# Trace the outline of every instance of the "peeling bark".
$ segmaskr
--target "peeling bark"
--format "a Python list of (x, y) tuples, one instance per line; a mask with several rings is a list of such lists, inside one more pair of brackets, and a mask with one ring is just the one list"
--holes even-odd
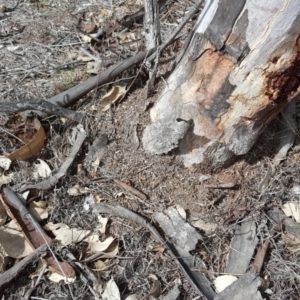
[[(300, 7), (298, 1), (276, 0), (271, 1), (246, 0), (233, 2), (228, 0), (209, 0), (206, 5), (195, 27), (192, 41), (181, 61), (168, 80), (168, 84), (151, 112), (152, 124), (145, 129), (143, 140), (144, 148), (149, 152), (155, 154), (170, 152), (170, 140), (174, 150), (177, 146), (186, 166), (197, 164), (213, 169), (219, 169), (230, 163), (238, 156), (247, 153), (254, 144), (260, 134), (267, 125), (300, 91)], [(184, 121), (190, 126), (178, 126), (178, 120)], [(166, 147), (161, 146), (164, 139)]]

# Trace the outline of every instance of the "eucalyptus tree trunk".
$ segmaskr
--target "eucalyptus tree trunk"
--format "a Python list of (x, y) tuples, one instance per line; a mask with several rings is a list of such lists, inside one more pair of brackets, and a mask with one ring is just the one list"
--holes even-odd
[(254, 144), (259, 135), (271, 120), (299, 93), (300, 73), (300, 6), (298, 0), (208, 0), (195, 26), (192, 39), (180, 62), (169, 78), (165, 88), (151, 112), (152, 123), (144, 131), (143, 142), (145, 150), (154, 154), (166, 153), (177, 148), (186, 166), (198, 164), (205, 168), (218, 169), (232, 162), (235, 157), (247, 153)]

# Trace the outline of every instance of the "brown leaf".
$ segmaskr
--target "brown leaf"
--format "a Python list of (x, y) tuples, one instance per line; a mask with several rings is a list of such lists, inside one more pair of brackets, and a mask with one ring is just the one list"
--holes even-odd
[(126, 95), (127, 91), (125, 87), (119, 86), (114, 86), (107, 94), (100, 99), (100, 106), (102, 111), (106, 111), (109, 110), (110, 106), (118, 100), (122, 98)]
[(30, 158), (34, 156), (39, 153), (42, 148), (43, 148), (45, 139), (46, 137), (45, 132), (38, 119), (36, 117), (33, 122), (33, 126), (35, 130), (35, 131), (28, 142), (28, 135), (24, 135), (20, 137), (23, 141), (27, 142), (27, 144), (23, 146), (9, 155), (8, 156), (9, 159), (14, 160), (25, 160)]
[(160, 296), (161, 292), (161, 284), (157, 277), (157, 276), (153, 275), (155, 274), (151, 274), (147, 277), (153, 281), (153, 285), (151, 289), (148, 294), (150, 296), (154, 296), (152, 297), (158, 298)]

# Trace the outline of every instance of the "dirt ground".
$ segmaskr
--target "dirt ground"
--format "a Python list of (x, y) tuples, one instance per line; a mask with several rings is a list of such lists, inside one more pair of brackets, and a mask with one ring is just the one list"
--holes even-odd
[[(171, 206), (180, 205), (186, 210), (188, 223), (199, 219), (218, 226), (209, 233), (200, 230), (203, 238), (194, 253), (196, 269), (198, 258), (204, 261), (206, 269), (202, 271), (210, 282), (223, 273), (225, 261), (236, 226), (243, 218), (252, 217), (256, 220), (259, 245), (269, 238), (270, 246), (260, 275), (263, 281), (260, 291), (265, 299), (299, 299), (299, 249), (292, 250), (283, 227), (274, 233), (274, 225), (268, 217), (268, 211), (289, 201), (299, 201), (299, 195), (293, 191), (300, 185), (299, 169), (300, 149), (297, 135), (295, 145), (286, 158), (278, 167), (266, 190), (261, 194), (259, 187), (277, 150), (281, 121), (279, 117), (272, 123), (249, 153), (240, 159), (232, 166), (217, 174), (202, 174), (197, 168), (185, 169), (176, 151), (162, 156), (151, 156), (144, 152), (141, 142), (142, 133), (146, 125), (150, 124), (149, 110), (156, 101), (166, 82), (168, 69), (187, 33), (194, 23), (193, 19), (183, 31), (181, 39), (167, 50), (162, 56), (152, 97), (146, 97), (147, 72), (146, 67), (129, 69), (113, 82), (91, 92), (70, 108), (85, 114), (84, 126), (88, 136), (70, 171), (52, 188), (39, 194), (40, 199), (46, 201), (51, 209), (47, 222), (64, 223), (72, 227), (88, 229), (98, 233), (96, 216), (82, 209), (87, 195), (69, 196), (68, 189), (77, 184), (88, 189), (89, 193), (112, 205), (122, 205), (151, 221), (153, 212), (161, 212)], [(46, 99), (88, 78), (87, 63), (76, 59), (84, 43), (78, 29), (79, 20), (92, 19), (103, 28), (140, 9), (142, 1), (51, 0), (24, 0), (13, 10), (0, 12), (0, 102), (13, 102)], [(110, 216), (105, 235), (100, 235), (101, 240), (110, 235), (118, 240), (120, 250), (116, 257), (104, 260), (107, 270), (95, 272), (98, 278), (105, 282), (114, 279), (122, 296), (135, 293), (144, 298), (153, 286), (148, 274), (155, 274), (161, 283), (161, 299), (169, 292), (178, 280), (182, 282), (179, 299), (202, 299), (191, 287), (167, 251), (162, 253), (153, 250), (157, 243), (148, 231), (125, 219)], [(25, 162), (14, 162), (11, 170), (16, 174), (10, 187), (18, 192), (23, 184), (33, 183), (32, 172), (36, 158), (45, 160), (54, 172), (65, 160), (70, 150), (70, 138), (72, 130), (78, 124), (53, 116), (40, 118), (47, 135), (46, 144), (39, 155)], [(45, 274), (28, 299), (96, 299), (89, 284), (83, 284), (79, 278), (68, 286), (64, 282), (52, 283)], [(162, 39), (168, 36), (191, 5), (192, 1), (173, 0), (169, 2), (161, 13)], [(29, 276), (37, 267), (33, 264), (2, 292), (3, 299), (22, 299), (37, 278)], [(132, 85), (125, 98), (115, 103), (109, 110), (104, 112), (99, 109), (99, 101), (114, 85)], [(101, 137), (108, 137), (108, 144), (97, 168), (93, 169), (85, 159), (93, 142)], [(1, 144), (1, 155), (6, 155), (19, 146), (15, 139), (7, 134), (6, 121), (13, 116), (1, 113), (0, 135)], [(123, 190), (112, 181), (96, 182), (86, 181), (104, 177), (110, 179), (128, 180), (133, 187), (149, 196), (147, 200), (143, 200)], [(119, 45), (114, 50), (118, 55), (127, 57), (143, 48), (142, 22), (129, 29), (140, 40), (133, 50)], [(116, 63), (119, 58), (112, 52), (94, 44), (99, 56)], [(69, 245), (68, 248), (79, 261), (85, 242)], [(18, 2), (9, 0), (0, 0), (2, 7), (13, 8)], [(218, 188), (218, 182), (234, 182), (234, 188)], [(107, 47), (116, 41), (112, 34), (102, 43)], [(89, 269), (95, 269), (94, 263), (87, 263)], [(14, 265), (14, 260), (10, 259), (8, 267)], [(64, 259), (63, 255), (57, 248), (57, 254)]]

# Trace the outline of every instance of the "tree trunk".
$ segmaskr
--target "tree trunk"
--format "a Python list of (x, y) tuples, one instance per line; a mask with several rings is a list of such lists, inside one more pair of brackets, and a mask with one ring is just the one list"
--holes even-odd
[(169, 78), (167, 84), (158, 101), (151, 111), (152, 124), (145, 129), (143, 139), (144, 148), (149, 152), (155, 154), (167, 153), (176, 147), (186, 166), (197, 164), (210, 169), (218, 169), (232, 162), (235, 157), (247, 153), (253, 145), (264, 128), (278, 113), (285, 106), (299, 93), (300, 73), (300, 8), (299, 1), (277, 0), (208, 0), (196, 24), (192, 40), (179, 64)]

